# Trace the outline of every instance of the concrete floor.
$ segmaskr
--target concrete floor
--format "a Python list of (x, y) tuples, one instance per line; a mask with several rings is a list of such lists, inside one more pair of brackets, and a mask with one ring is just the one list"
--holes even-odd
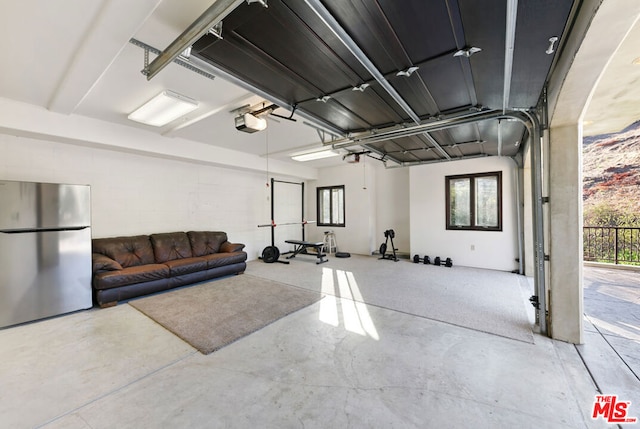
[[(113, 308), (84, 311), (0, 331), (0, 428), (173, 428), (177, 427), (228, 428), (572, 428), (610, 427), (601, 420), (590, 419), (597, 388), (575, 346), (535, 335), (533, 344), (448, 324), (378, 305), (366, 305), (359, 308), (375, 329), (375, 335), (364, 335), (319, 320), (321, 301), (284, 318), (206, 357), (125, 303)], [(625, 396), (636, 405), (640, 403), (637, 380), (633, 391), (605, 391)], [(605, 361), (596, 380), (602, 390), (606, 383), (611, 362)], [(349, 299), (335, 298), (338, 312), (355, 304)], [(599, 354), (589, 342), (582, 350)], [(522, 306), (527, 304), (524, 290)]]
[[(585, 266), (584, 274), (585, 344), (576, 346), (600, 391), (618, 395), (621, 400), (631, 400), (633, 410), (629, 416), (640, 418), (640, 270), (612, 269), (594, 266)], [(622, 427), (631, 427), (640, 428), (640, 422), (635, 425), (623, 425)]]

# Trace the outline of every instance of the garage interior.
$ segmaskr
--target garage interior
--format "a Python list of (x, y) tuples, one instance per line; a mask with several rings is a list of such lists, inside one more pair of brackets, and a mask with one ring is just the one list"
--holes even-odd
[[(266, 426), (280, 426), (284, 421), (307, 426), (396, 424), (463, 427), (478, 420), (486, 426), (553, 427), (598, 427), (588, 414), (597, 390), (573, 346), (584, 343), (581, 195), (581, 136), (615, 131), (638, 119), (637, 64), (632, 71), (640, 5), (632, 1), (454, 1), (222, 0), (189, 2), (148, 0), (132, 3), (106, 0), (90, 5), (71, 0), (56, 6), (33, 0), (3, 7), (3, 78), (0, 84), (0, 148), (9, 155), (0, 164), (0, 175), (8, 180), (83, 181), (91, 174), (74, 160), (129, 158), (131, 172), (142, 157), (225, 171), (247, 189), (242, 177), (282, 177), (310, 182), (357, 157), (378, 169), (378, 178), (399, 170), (507, 157), (517, 170), (517, 272), (530, 278), (539, 309), (527, 308), (536, 331), (533, 345), (416, 317), (388, 296), (375, 305), (363, 298), (381, 331), (379, 341), (318, 325), (318, 309), (313, 307), (268, 328), (269, 332), (208, 357), (200, 356), (123, 305), (108, 313), (92, 311), (1, 331), (8, 347), (1, 374), (12, 387), (26, 386), (15, 398), (37, 397), (37, 379), (25, 384), (12, 370), (20, 361), (38, 369), (32, 375), (63, 383), (52, 373), (73, 374), (67, 388), (78, 392), (30, 420), (23, 415), (18, 400), (6, 404), (16, 423), (40, 427), (160, 426), (168, 423), (224, 427), (263, 420)], [(160, 127), (133, 122), (127, 116), (158, 92), (174, 90), (199, 101), (195, 111)], [(91, 377), (82, 377), (64, 364), (69, 348), (88, 343), (73, 365), (105, 379), (132, 364), (131, 376), (118, 375), (110, 387), (91, 388)], [(243, 219), (229, 229), (257, 251), (266, 244), (240, 208), (225, 216)], [(51, 334), (53, 356), (48, 364), (39, 361), (37, 349), (20, 343), (24, 337), (42, 341)], [(130, 232), (102, 218), (94, 207), (94, 230), (105, 235)], [(335, 156), (301, 164), (290, 157), (326, 151)], [(122, 329), (146, 338), (143, 351), (129, 338), (119, 338)], [(107, 358), (90, 363), (92, 353), (127, 356), (126, 360)], [(337, 294), (336, 305), (344, 308), (359, 300)], [(512, 377), (530, 372), (529, 386), (521, 386)], [(363, 239), (374, 250), (381, 230)], [(471, 411), (464, 417), (450, 411), (461, 404)], [(253, 119), (269, 128), (252, 133)], [(398, 359), (407, 374), (405, 378), (393, 369)], [(176, 383), (168, 396), (159, 394), (168, 383)], [(274, 361), (254, 359), (256, 354), (274, 356)], [(33, 153), (39, 161), (33, 169), (27, 168)], [(235, 201), (245, 205), (260, 192)], [(55, 395), (54, 384), (47, 383), (46, 395)], [(167, 219), (153, 227), (172, 229)], [(328, 265), (335, 275), (347, 267)], [(56, 165), (47, 165), (44, 154), (52, 155)], [(200, 386), (207, 375), (218, 382)], [(93, 183), (94, 195), (107, 187)], [(141, 182), (151, 178), (126, 172)], [(428, 365), (434, 365), (442, 371), (433, 375)]]

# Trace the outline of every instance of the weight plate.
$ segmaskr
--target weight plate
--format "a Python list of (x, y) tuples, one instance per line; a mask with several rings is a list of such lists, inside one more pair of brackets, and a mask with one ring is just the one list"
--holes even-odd
[(280, 253), (278, 248), (274, 246), (268, 246), (266, 247), (265, 247), (262, 253), (262, 258), (265, 263), (272, 263), (277, 261), (279, 257)]

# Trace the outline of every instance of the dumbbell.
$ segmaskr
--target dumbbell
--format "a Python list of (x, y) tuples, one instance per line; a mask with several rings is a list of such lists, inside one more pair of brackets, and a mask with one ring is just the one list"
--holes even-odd
[(420, 258), (418, 254), (417, 254), (413, 256), (413, 262), (416, 263), (422, 262), (425, 264), (430, 264), (431, 262), (429, 256), (425, 255), (425, 257), (424, 258)]
[(434, 260), (434, 265), (439, 266), (444, 265), (444, 266), (448, 267), (452, 267), (453, 263), (452, 259), (449, 257), (447, 257), (443, 264), (443, 263), (440, 257), (436, 257)]

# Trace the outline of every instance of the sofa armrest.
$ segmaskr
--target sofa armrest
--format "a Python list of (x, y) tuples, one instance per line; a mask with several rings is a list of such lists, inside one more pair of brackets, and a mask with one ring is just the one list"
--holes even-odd
[(118, 262), (102, 254), (96, 253), (92, 253), (92, 269), (93, 273), (104, 271), (110, 271), (121, 270), (124, 268)]
[(219, 252), (222, 253), (231, 253), (238, 252), (242, 251), (245, 246), (244, 244), (238, 243), (231, 243), (227, 241), (226, 241), (221, 244)]

